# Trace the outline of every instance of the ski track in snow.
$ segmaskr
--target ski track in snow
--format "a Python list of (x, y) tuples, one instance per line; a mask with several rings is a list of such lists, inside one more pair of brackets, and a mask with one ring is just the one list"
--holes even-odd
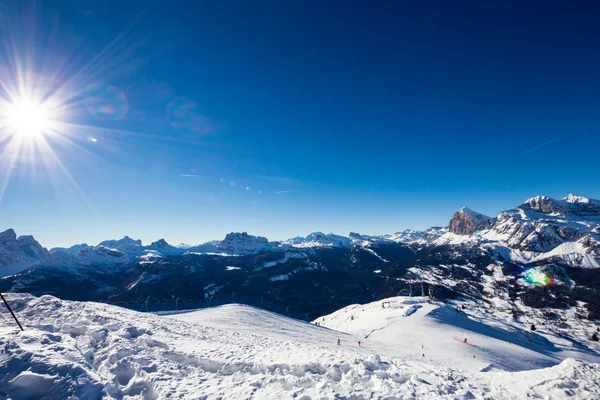
[[(343, 333), (247, 306), (231, 305), (167, 316), (140, 313), (100, 303), (62, 301), (50, 296), (36, 297), (24, 294), (8, 294), (9, 299), (27, 331), (17, 332), (8, 318), (0, 319), (0, 397), (16, 400), (77, 398), (82, 399), (335, 399), (464, 399), (468, 398), (519, 399), (530, 397), (550, 399), (570, 398), (600, 399), (600, 365), (564, 358), (554, 344), (541, 336), (532, 343), (519, 336), (462, 315), (447, 307), (426, 303), (424, 298), (390, 298), (391, 308), (381, 308), (381, 302), (349, 307), (325, 317), (324, 325), (350, 332)], [(453, 336), (468, 337), (473, 346), (455, 342)], [(366, 340), (362, 330), (372, 331)], [(335, 345), (339, 337), (342, 346)]]

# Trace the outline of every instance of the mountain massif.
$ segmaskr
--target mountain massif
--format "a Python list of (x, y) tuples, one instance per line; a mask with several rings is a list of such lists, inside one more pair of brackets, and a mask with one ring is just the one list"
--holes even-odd
[(128, 237), (117, 240), (106, 240), (95, 246), (81, 244), (68, 248), (45, 249), (30, 236), (17, 236), (11, 229), (0, 234), (0, 290), (54, 295), (68, 300), (89, 300), (131, 304), (138, 307), (149, 298), (174, 300), (164, 307), (175, 308), (179, 299), (202, 301), (239, 297), (266, 300), (315, 317), (354, 303), (363, 303), (400, 294), (427, 294), (438, 299), (462, 297), (478, 301), (491, 312), (499, 308), (518, 318), (524, 306), (544, 309), (549, 318), (562, 319), (569, 313), (585, 319), (600, 319), (600, 302), (598, 292), (600, 285), (600, 201), (571, 194), (560, 200), (541, 195), (527, 200), (523, 204), (492, 217), (464, 208), (454, 213), (447, 227), (435, 227), (422, 231), (408, 230), (389, 235), (370, 236), (353, 233), (343, 236), (318, 232), (280, 242), (244, 233), (230, 233), (224, 239), (195, 246), (172, 246), (162, 239), (147, 245)]

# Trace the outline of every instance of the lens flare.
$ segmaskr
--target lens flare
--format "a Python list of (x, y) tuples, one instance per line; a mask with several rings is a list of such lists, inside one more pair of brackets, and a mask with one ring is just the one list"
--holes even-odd
[(114, 86), (107, 86), (105, 87), (99, 84), (92, 84), (87, 87), (84, 94), (86, 99), (85, 102), (89, 112), (95, 117), (102, 120), (123, 120), (129, 111), (129, 105), (126, 96), (121, 90)]
[(529, 269), (525, 274), (525, 280), (530, 284), (538, 286), (556, 286), (556, 278), (552, 274), (536, 269)]
[(114, 122), (107, 126), (97, 121), (90, 122), (88, 111), (99, 120), (123, 120), (129, 111), (127, 99), (121, 90), (107, 83), (107, 76), (117, 76), (124, 60), (119, 54), (125, 54), (127, 42), (124, 35), (119, 35), (98, 53), (77, 60), (76, 65), (68, 65), (74, 55), (62, 48), (60, 42), (46, 36), (42, 42), (34, 32), (38, 21), (37, 12), (24, 5), (2, 14), (0, 26), (0, 98), (0, 205), (11, 182), (26, 179), (34, 186), (43, 175), (54, 188), (59, 188), (66, 179), (93, 211), (93, 206), (69, 170), (76, 162), (92, 162), (96, 165), (104, 161), (96, 149), (101, 146), (105, 149), (111, 150), (110, 144), (127, 135), (129, 131), (117, 130)]

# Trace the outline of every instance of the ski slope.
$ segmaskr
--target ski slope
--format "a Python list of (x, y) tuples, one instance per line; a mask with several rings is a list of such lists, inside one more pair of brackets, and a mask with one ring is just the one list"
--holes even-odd
[[(380, 303), (346, 308), (326, 317), (324, 322), (350, 333), (295, 320), (248, 306), (228, 305), (205, 310), (169, 315), (144, 314), (104, 304), (65, 301), (49, 296), (36, 297), (23, 294), (9, 294), (9, 298), (27, 331), (17, 332), (3, 310), (0, 320), (0, 397), (14, 400), (71, 398), (88, 399), (331, 399), (336, 398), (357, 399), (461, 399), (472, 398), (521, 399), (526, 397), (600, 399), (600, 365), (571, 358), (560, 361), (567, 350), (550, 351), (551, 345), (539, 339), (528, 347), (518, 341), (509, 355), (500, 354), (501, 344), (496, 331), (444, 314), (449, 310), (414, 299), (390, 299), (397, 307), (377, 313)], [(443, 339), (442, 335), (459, 335), (468, 331), (472, 346)], [(351, 310), (358, 316), (348, 322), (346, 316)]]
[(498, 319), (494, 320), (488, 316), (482, 322), (482, 317), (472, 310), (468, 309), (457, 312), (455, 308), (442, 304), (429, 304), (426, 297), (398, 297), (363, 305), (353, 305), (313, 321), (323, 326), (362, 337), (362, 345), (375, 349), (382, 354), (403, 359), (419, 359), (425, 358), (436, 365), (456, 367), (466, 371), (492, 370), (519, 371), (543, 368), (555, 365), (568, 358), (574, 358), (596, 363), (600, 362), (599, 347), (593, 342), (585, 343), (593, 347), (585, 352), (583, 344), (570, 342), (552, 335), (547, 335), (540, 332), (532, 332), (525, 327)]

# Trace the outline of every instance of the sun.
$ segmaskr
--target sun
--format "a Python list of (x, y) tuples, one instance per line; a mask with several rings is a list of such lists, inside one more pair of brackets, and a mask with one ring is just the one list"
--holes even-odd
[(9, 131), (14, 135), (22, 139), (31, 139), (40, 138), (42, 135), (51, 133), (53, 124), (52, 117), (52, 113), (49, 107), (39, 102), (27, 100), (19, 100), (7, 105), (7, 110), (5, 110), (5, 124)]

